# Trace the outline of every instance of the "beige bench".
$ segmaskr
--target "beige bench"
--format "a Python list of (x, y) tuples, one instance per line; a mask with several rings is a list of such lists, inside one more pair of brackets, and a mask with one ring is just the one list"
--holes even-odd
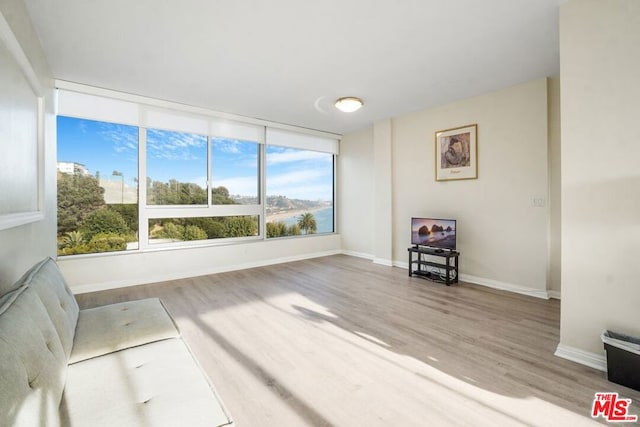
[(159, 299), (146, 299), (81, 310), (54, 261), (47, 258), (29, 270), (10, 290), (0, 297), (0, 426), (71, 426), (75, 427), (122, 426), (223, 426), (233, 424), (221, 401), (190, 352), (172, 319)]

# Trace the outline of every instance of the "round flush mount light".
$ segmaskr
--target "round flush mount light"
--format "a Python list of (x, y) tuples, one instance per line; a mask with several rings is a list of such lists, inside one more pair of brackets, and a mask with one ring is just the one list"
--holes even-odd
[(335, 107), (344, 112), (348, 113), (356, 111), (363, 106), (363, 101), (356, 97), (343, 97), (338, 99), (335, 103)]

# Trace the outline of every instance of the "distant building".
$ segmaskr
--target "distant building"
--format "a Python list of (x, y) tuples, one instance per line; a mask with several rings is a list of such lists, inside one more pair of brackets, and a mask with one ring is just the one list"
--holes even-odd
[(75, 162), (57, 162), (57, 171), (63, 173), (67, 174), (76, 175), (89, 176), (90, 174), (87, 168), (83, 164)]

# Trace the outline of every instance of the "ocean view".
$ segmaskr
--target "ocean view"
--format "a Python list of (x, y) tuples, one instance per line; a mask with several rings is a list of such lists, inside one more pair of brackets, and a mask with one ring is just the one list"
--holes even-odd
[[(334, 216), (332, 207), (328, 207), (312, 212), (316, 220), (317, 226), (317, 233), (330, 233), (334, 231)], [(281, 219), (279, 221), (284, 223), (288, 226), (297, 223), (300, 216), (298, 213), (297, 215)]]

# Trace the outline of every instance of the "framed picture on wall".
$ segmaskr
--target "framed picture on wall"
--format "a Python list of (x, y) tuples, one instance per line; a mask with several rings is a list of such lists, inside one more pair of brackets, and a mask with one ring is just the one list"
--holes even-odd
[(464, 126), (435, 132), (435, 175), (436, 181), (440, 181), (473, 179), (477, 179), (477, 124), (473, 124)]

